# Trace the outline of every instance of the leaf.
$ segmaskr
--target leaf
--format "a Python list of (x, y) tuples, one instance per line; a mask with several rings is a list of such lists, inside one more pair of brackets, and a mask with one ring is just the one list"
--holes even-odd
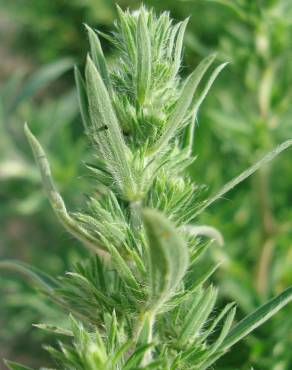
[(148, 241), (148, 260), (150, 272), (149, 280), (150, 288), (150, 300), (149, 305), (155, 310), (164, 304), (174, 293), (185, 274), (188, 267), (188, 251), (187, 246), (178, 233), (174, 225), (161, 214), (154, 210), (147, 209), (143, 211), (143, 219)]
[(43, 88), (53, 81), (57, 79), (64, 73), (70, 69), (73, 65), (73, 60), (69, 58), (65, 58), (53, 63), (51, 63), (46, 65), (40, 69), (29, 78), (25, 85), (19, 92), (16, 96), (10, 108), (10, 112), (14, 111), (19, 104), (24, 100), (27, 99), (37, 92), (42, 88)]
[(136, 82), (137, 88), (137, 99), (142, 106), (146, 99), (149, 92), (151, 81), (151, 42), (148, 28), (147, 27), (147, 21), (145, 11), (141, 11), (139, 15), (137, 27), (137, 37), (136, 41), (137, 45), (137, 64), (136, 68), (137, 72)]
[(120, 191), (122, 196), (128, 200), (137, 193), (135, 191), (135, 186), (129, 166), (129, 161), (126, 154), (130, 152), (124, 141), (108, 92), (98, 71), (90, 58), (88, 56), (86, 67), (86, 79), (87, 93), (89, 105), (89, 112), (92, 125), (95, 132), (93, 134), (104, 161), (106, 162), (108, 169), (114, 178)]
[(114, 306), (116, 302), (108, 295), (101, 289), (100, 289), (94, 285), (92, 285), (88, 279), (84, 276), (78, 273), (72, 272), (68, 272), (67, 271), (66, 276), (72, 277), (70, 278), (75, 279), (71, 282), (77, 286), (78, 284), (82, 290), (83, 291), (87, 291), (92, 292), (99, 301), (106, 305), (113, 306)]
[(40, 270), (23, 262), (15, 260), (1, 260), (0, 263), (0, 269), (5, 269), (14, 270), (22, 273), (31, 278), (47, 291), (51, 291), (59, 286), (58, 282), (53, 278), (47, 274)]
[(133, 343), (131, 340), (129, 340), (124, 343), (116, 350), (111, 359), (111, 362), (112, 366), (118, 365), (116, 364), (127, 354)]
[(271, 300), (246, 317), (233, 327), (215, 353), (206, 361), (202, 370), (209, 368), (213, 364), (221, 357), (225, 354), (228, 349), (242, 339), (259, 326), (265, 322), (275, 314), (282, 308), (286, 305), (292, 301), (292, 287), (290, 287)]
[(184, 134), (182, 140), (182, 148), (187, 148), (189, 157), (192, 157), (193, 146), (195, 129), (195, 120), (193, 120), (185, 129)]
[(195, 237), (200, 236), (205, 236), (217, 241), (219, 245), (223, 245), (224, 244), (224, 240), (222, 235), (216, 228), (206, 225), (195, 225), (197, 226), (191, 225), (186, 225), (181, 229), (187, 233)]
[(181, 64), (181, 58), (183, 45), (183, 41), (185, 33), (186, 28), (189, 21), (189, 17), (179, 24), (179, 28), (177, 37), (176, 42), (174, 53), (174, 60), (173, 65), (174, 71), (173, 75), (175, 76), (178, 72), (180, 68)]
[(170, 60), (172, 58), (172, 54), (175, 53), (174, 46), (175, 40), (177, 36), (178, 32), (181, 28), (182, 26), (182, 22), (179, 22), (172, 27), (168, 43), (167, 48), (167, 56)]
[(54, 183), (53, 178), (51, 172), (50, 166), (45, 153), (43, 149), (40, 144), (35, 137), (31, 132), (26, 123), (24, 129), (24, 130), (33, 152), (34, 156), (39, 168), (42, 178), (43, 185), (45, 189), (50, 202), (53, 209), (59, 219), (66, 229), (68, 231), (73, 235), (83, 242), (88, 248), (96, 253), (98, 249), (104, 249), (97, 240), (78, 224), (68, 213), (65, 204)]
[(213, 203), (222, 197), (226, 193), (250, 176), (260, 168), (272, 160), (276, 157), (283, 151), (289, 148), (292, 144), (292, 139), (290, 139), (277, 146), (276, 148), (267, 154), (261, 159), (238, 176), (233, 179), (223, 186), (222, 189), (213, 196), (206, 200), (202, 207), (195, 213), (195, 217), (200, 214)]
[(145, 354), (154, 344), (152, 343), (148, 343), (144, 345), (138, 347), (132, 355), (131, 355), (123, 366), (123, 370), (131, 370), (139, 365)]
[(120, 26), (124, 40), (124, 44), (127, 46), (129, 56), (133, 63), (135, 61), (136, 49), (134, 39), (127, 21), (125, 14), (120, 7), (116, 4), (117, 11), (120, 23)]
[(189, 296), (194, 294), (198, 294), (196, 292), (197, 288), (201, 286), (213, 275), (220, 265), (220, 263), (218, 263), (214, 266), (209, 267), (206, 271), (201, 273), (199, 277), (189, 286), (187, 291), (183, 294), (186, 296)]
[(190, 338), (194, 338), (199, 336), (199, 332), (205, 323), (214, 307), (216, 301), (217, 295), (217, 290), (211, 286), (207, 290), (202, 296), (200, 300), (195, 303), (187, 315), (184, 319), (184, 323), (181, 330), (178, 340), (182, 347)]
[(118, 272), (122, 280), (124, 280), (126, 284), (138, 293), (140, 293), (140, 287), (136, 279), (131, 270), (124, 259), (119, 252), (111, 243), (107, 242), (107, 240), (104, 240), (104, 243), (107, 248), (107, 249), (111, 256), (115, 267)]
[(200, 63), (192, 74), (188, 77), (182, 90), (182, 92), (177, 102), (173, 111), (165, 125), (164, 131), (161, 136), (157, 141), (154, 146), (150, 151), (152, 153), (163, 149), (171, 139), (179, 127), (181, 123), (184, 119), (187, 112), (190, 107), (193, 100), (193, 97), (198, 86), (205, 73), (214, 60), (216, 55), (211, 55), (206, 58)]
[(214, 353), (206, 362), (202, 370), (206, 369), (213, 364), (221, 357), (225, 354), (228, 349), (245, 337), (254, 330), (268, 320), (274, 315), (282, 308), (292, 301), (292, 287), (290, 287), (274, 298), (273, 298), (268, 302), (260, 307), (252, 313), (246, 317), (233, 327), (223, 341), (221, 345), (217, 348), (217, 352)]
[(33, 370), (33, 369), (22, 365), (18, 363), (6, 360), (4, 360), (5, 363), (8, 368), (12, 370)]
[(236, 311), (236, 307), (233, 307), (228, 313), (221, 331), (219, 336), (216, 341), (212, 344), (211, 350), (211, 354), (212, 353), (216, 352), (228, 334), (234, 319)]
[(206, 97), (209, 91), (217, 77), (220, 73), (225, 67), (228, 63), (228, 62), (224, 63), (223, 63), (216, 68), (213, 72), (208, 80), (208, 81), (200, 96), (196, 102), (194, 107), (192, 110), (192, 114), (194, 118), (195, 118), (200, 107), (202, 103)]
[(247, 335), (265, 322), (279, 311), (279, 310), (292, 301), (292, 286), (291, 286), (277, 296), (273, 298), (265, 304), (260, 307), (253, 312), (238, 323), (230, 332), (222, 344), (219, 349), (225, 351)]
[(90, 125), (90, 120), (88, 112), (88, 103), (86, 94), (86, 90), (85, 83), (77, 67), (75, 65), (74, 70), (75, 84), (76, 84), (78, 99), (81, 116), (83, 124), (87, 134), (89, 133)]
[(108, 71), (105, 58), (103, 52), (98, 36), (89, 26), (85, 24), (88, 33), (90, 45), (92, 59), (102, 78), (108, 90), (112, 89), (111, 88), (110, 80)]
[(33, 324), (33, 326), (37, 328), (51, 333), (56, 333), (54, 334), (69, 336), (69, 337), (73, 336), (73, 333), (69, 330), (52, 325), (44, 324)]
[(118, 323), (116, 313), (114, 309), (112, 313), (113, 314), (106, 313), (104, 316), (105, 325), (107, 336), (107, 350), (109, 353), (113, 353), (117, 344), (119, 340), (118, 333), (119, 335), (118, 328)]
[(213, 363), (212, 358), (212, 356), (217, 350), (220, 346), (227, 335), (233, 322), (236, 310), (235, 306), (228, 313), (226, 319), (222, 328), (219, 336), (213, 344), (212, 344), (210, 349), (206, 354), (207, 359), (201, 363), (200, 364), (200, 370), (207, 370), (212, 363)]
[(215, 318), (210, 326), (202, 335), (200, 338), (200, 342), (204, 342), (213, 332), (216, 328), (219, 323), (234, 307), (235, 303), (229, 303), (223, 308), (219, 315)]

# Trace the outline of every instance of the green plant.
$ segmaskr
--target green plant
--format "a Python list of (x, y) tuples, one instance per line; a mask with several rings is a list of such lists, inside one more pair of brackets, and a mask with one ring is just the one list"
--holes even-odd
[[(71, 248), (73, 242), (65, 235), (61, 226), (57, 224), (46, 200), (38, 190), (40, 181), (38, 171), (34, 163), (22, 129), (24, 120), (29, 120), (30, 126), (43, 143), (50, 157), (56, 180), (61, 190), (66, 193), (66, 202), (75, 204), (79, 201), (75, 186), (77, 176), (79, 176), (78, 185), (79, 191), (86, 183), (80, 171), (83, 167), (80, 158), (86, 159), (87, 146), (82, 136), (82, 125), (79, 121), (76, 90), (64, 91), (64, 78), (60, 79), (74, 65), (71, 59), (65, 58), (44, 66), (29, 74), (19, 70), (2, 84), (0, 90), (0, 215), (0, 259), (17, 258), (37, 266), (41, 269), (46, 268), (48, 273), (59, 274), (65, 269), (68, 261), (84, 251)], [(12, 274), (0, 274), (0, 296), (7, 297), (0, 305), (0, 357), (24, 358), (40, 340), (49, 336), (45, 332), (34, 330), (31, 325), (32, 320), (42, 321), (45, 317), (48, 322), (54, 321), (60, 314), (48, 301), (38, 299), (32, 287), (19, 279), (14, 279)], [(33, 356), (39, 364), (43, 358), (39, 350), (29, 359), (34, 363)], [(50, 91), (55, 91), (54, 96)]]
[[(97, 24), (103, 28), (107, 27), (112, 21), (114, 14), (114, 2), (111, 0), (73, 0), (69, 2), (61, 0), (27, 0), (25, 4), (20, 0), (16, 0), (12, 2), (7, 2), (4, 0), (0, 0), (0, 4), (3, 15), (8, 21), (8, 26), (13, 30), (14, 36), (11, 41), (12, 45), (12, 53), (15, 48), (33, 62), (40, 61), (44, 63), (70, 55), (77, 59), (84, 51), (81, 34), (78, 30), (79, 25), (86, 19), (93, 24)], [(41, 17), (42, 22), (38, 22)]]
[[(237, 99), (245, 107), (250, 106), (249, 111), (241, 112), (242, 108), (233, 100), (231, 104), (229, 93), (222, 88), (222, 93), (220, 97), (220, 108), (217, 106), (209, 111), (210, 117), (217, 122), (220, 132), (219, 136), (226, 140), (228, 135), (233, 135), (237, 143), (241, 143), (241, 152), (239, 158), (252, 162), (255, 150), (261, 152), (269, 150), (286, 137), (291, 137), (291, 124), (290, 120), (291, 108), (289, 101), (292, 91), (290, 87), (291, 81), (291, 69), (289, 62), (291, 55), (292, 45), (290, 35), (292, 28), (289, 1), (276, 0), (262, 4), (256, 1), (252, 2), (233, 4), (234, 10), (236, 15), (232, 21), (225, 26), (225, 34), (219, 38), (219, 45), (222, 57), (232, 61), (233, 66), (232, 70), (235, 83), (232, 89)], [(281, 276), (273, 281), (269, 276), (273, 267), (274, 250), (278, 247), (281, 234), (286, 230), (285, 225), (278, 222), (278, 208), (285, 206), (285, 200), (281, 199), (281, 203), (274, 200), (273, 191), (278, 185), (273, 178), (273, 168), (267, 166), (258, 172), (252, 185), (258, 212), (258, 233), (256, 241), (258, 245), (257, 263), (254, 274), (254, 291), (261, 299), (266, 298), (275, 290), (274, 286), (279, 282)], [(238, 151), (235, 147), (234, 142), (230, 141), (230, 147), (225, 149), (228, 154)], [(289, 192), (291, 184), (288, 179), (285, 192)], [(232, 7), (232, 1), (221, 2)], [(236, 119), (237, 125), (231, 124)], [(244, 89), (238, 87), (244, 85)], [(241, 117), (236, 115), (240, 112)]]
[[(202, 179), (217, 186), (236, 174), (238, 166), (245, 166), (254, 162), (255, 154), (261, 156), (286, 138), (291, 137), (291, 82), (292, 72), (290, 63), (292, 46), (290, 34), (292, 30), (291, 17), (291, 1), (282, 0), (264, 1), (218, 1), (191, 2), (197, 7), (193, 14), (198, 13), (202, 19), (212, 19), (217, 16), (218, 22), (212, 25), (208, 20), (208, 31), (198, 32), (198, 25), (194, 22), (189, 46), (202, 56), (214, 49), (218, 50), (218, 58), (230, 61), (230, 66), (216, 84), (212, 94), (204, 106), (200, 116), (201, 130), (197, 138), (196, 152), (200, 154), (200, 160), (193, 172), (196, 179)], [(228, 249), (214, 250), (213, 257), (226, 260), (215, 277), (221, 289), (221, 300), (235, 300), (239, 306), (239, 315), (244, 315), (292, 283), (291, 266), (291, 208), (289, 204), (292, 182), (290, 167), (290, 153), (286, 153), (282, 158), (260, 169), (252, 179), (232, 193), (232, 202), (222, 202), (203, 215), (203, 222), (210, 223), (220, 229), (224, 235)], [(290, 349), (292, 323), (288, 309), (276, 317), (238, 348), (245, 353), (242, 368), (247, 368), (246, 361), (263, 370), (279, 369), (286, 370), (292, 368), (292, 355)], [(233, 223), (226, 223), (226, 219), (232, 219)], [(234, 369), (229, 359), (229, 368)], [(205, 164), (207, 160), (209, 164), (207, 170)], [(204, 144), (212, 141), (212, 145)], [(267, 333), (273, 333), (267, 337)]]
[[(37, 326), (68, 338), (60, 343), (59, 348), (47, 347), (59, 368), (100, 370), (105, 369), (208, 369), (236, 343), (272, 316), (292, 299), (292, 287), (288, 289), (233, 326), (235, 303), (228, 304), (217, 315), (213, 314), (218, 290), (206, 282), (217, 267), (211, 266), (202, 271), (200, 266), (203, 255), (210, 245), (209, 239), (222, 243), (221, 234), (211, 226), (193, 224), (200, 213), (231, 189), (292, 144), (291, 140), (286, 141), (254, 165), (226, 185), (215, 195), (205, 200), (203, 187), (190, 181), (185, 169), (193, 163), (192, 150), (195, 119), (199, 108), (212, 84), (226, 63), (214, 69), (204, 87), (198, 91), (204, 76), (215, 59), (214, 55), (205, 58), (185, 81), (180, 78), (182, 47), (187, 20), (174, 25), (166, 12), (158, 16), (142, 7), (139, 11), (132, 13), (118, 9), (119, 16), (114, 34), (104, 36), (117, 48), (118, 58), (109, 70), (96, 33), (87, 26), (91, 50), (86, 63), (85, 80), (76, 68), (75, 75), (82, 118), (86, 132), (94, 149), (93, 160), (86, 165), (95, 178), (95, 193), (89, 197), (86, 210), (69, 213), (54, 183), (46, 156), (40, 144), (26, 125), (25, 130), (41, 173), (45, 189), (55, 213), (67, 230), (82, 242), (93, 254), (86, 263), (79, 263), (64, 277), (56, 279), (21, 262), (1, 261), (0, 267), (17, 269), (36, 279), (44, 293), (71, 314), (69, 322), (62, 327), (43, 325)], [(6, 362), (11, 369), (28, 369), (18, 364)]]

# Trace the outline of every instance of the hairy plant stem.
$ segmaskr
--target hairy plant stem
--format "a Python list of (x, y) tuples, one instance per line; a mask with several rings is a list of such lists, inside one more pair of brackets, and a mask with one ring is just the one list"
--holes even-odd
[(130, 214), (133, 228), (138, 231), (141, 227), (142, 223), (141, 216), (141, 210), (142, 202), (140, 201), (130, 202)]
[[(155, 314), (152, 312), (148, 311), (145, 315), (145, 322), (147, 322), (148, 332), (147, 339), (147, 343), (150, 344), (152, 342), (153, 338), (153, 330), (155, 319)], [(142, 362), (142, 366), (146, 366), (147, 365), (151, 362), (152, 358), (152, 348), (149, 348), (145, 353)]]
[[(142, 335), (142, 331), (146, 329), (147, 333), (146, 335), (147, 335), (146, 343), (149, 344), (152, 342), (153, 336), (153, 329), (155, 321), (156, 314), (152, 311), (144, 311), (138, 316), (133, 337), (134, 346), (133, 351), (137, 345), (139, 341), (140, 336)], [(143, 357), (142, 364), (144, 366), (145, 366), (151, 361), (152, 357), (152, 351), (150, 347), (145, 353)]]

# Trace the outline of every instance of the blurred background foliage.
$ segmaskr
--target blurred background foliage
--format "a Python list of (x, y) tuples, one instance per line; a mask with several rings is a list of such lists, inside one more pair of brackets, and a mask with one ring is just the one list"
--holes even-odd
[[(34, 265), (54, 275), (65, 272), (73, 262), (82, 257), (83, 251), (75, 240), (68, 236), (56, 220), (41, 189), (39, 176), (23, 133), (23, 122), (28, 121), (30, 126), (47, 150), (58, 185), (68, 204), (75, 210), (83, 204), (85, 191), (93, 184), (85, 174), (83, 164), (88, 154), (88, 146), (84, 137), (74, 89), (72, 65), (83, 63), (88, 45), (83, 22), (105, 32), (110, 31), (116, 14), (115, 4), (134, 9), (140, 5), (140, 1), (84, 0), (0, 0), (1, 65), (0, 72), (0, 258), (16, 258)], [(231, 62), (213, 87), (200, 112), (195, 135), (194, 150), (199, 158), (189, 172), (196, 181), (207, 184), (211, 193), (283, 140), (292, 138), (292, 64), (292, 0), (144, 0), (145, 4), (158, 10), (169, 10), (176, 21), (191, 15), (185, 43), (185, 73), (195, 66), (202, 57), (214, 51), (218, 51), (218, 59)], [(291, 149), (228, 194), (228, 199), (220, 200), (202, 216), (199, 222), (211, 224), (221, 230), (225, 238), (225, 247), (213, 247), (210, 258), (223, 261), (214, 279), (221, 289), (221, 303), (234, 298), (239, 304), (239, 315), (245, 314), (292, 283), (292, 180)], [(62, 319), (62, 314), (36, 294), (30, 283), (12, 273), (0, 272), (0, 356), (37, 366), (47, 360), (40, 346), (41, 341), (50, 342), (51, 338), (30, 326), (43, 320), (54, 323)], [(220, 370), (248, 369), (271, 370), (292, 370), (292, 317), (291, 306), (287, 308), (224, 357), (218, 366)], [(113, 57), (113, 52), (104, 40), (103, 46), (108, 57)]]

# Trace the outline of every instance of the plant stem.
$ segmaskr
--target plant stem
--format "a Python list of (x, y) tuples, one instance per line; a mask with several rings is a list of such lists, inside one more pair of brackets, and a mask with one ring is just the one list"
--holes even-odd
[(255, 189), (257, 200), (259, 207), (259, 211), (261, 226), (261, 243), (262, 245), (256, 269), (256, 278), (255, 283), (257, 292), (263, 297), (266, 297), (268, 290), (268, 285), (269, 271), (275, 244), (276, 223), (273, 215), (269, 185), (270, 170), (268, 166), (259, 170), (256, 177), (255, 185)]
[[(149, 345), (152, 341), (153, 337), (153, 328), (155, 319), (155, 315), (153, 312), (149, 312), (146, 314), (147, 316), (148, 332), (147, 342)], [(144, 357), (142, 361), (142, 366), (145, 366), (149, 364), (152, 359), (152, 348), (148, 348), (144, 355)]]
[[(268, 291), (268, 283), (269, 273), (275, 242), (276, 224), (273, 213), (272, 199), (270, 187), (270, 166), (265, 166), (260, 169), (256, 175), (255, 188), (257, 200), (259, 208), (259, 214), (261, 222), (261, 240), (262, 244), (256, 269), (255, 285), (258, 293), (261, 297), (266, 298)], [(263, 22), (263, 27), (259, 27), (256, 31), (255, 38), (256, 51), (260, 59), (266, 59), (266, 65), (262, 72), (260, 82), (258, 86), (258, 99), (259, 119), (264, 127), (263, 138), (265, 139), (263, 143), (273, 141), (270, 132), (270, 119), (272, 107), (271, 99), (272, 93), (272, 89), (274, 78), (274, 61), (269, 52), (270, 41), (269, 36), (264, 25), (264, 20), (260, 18), (260, 22)], [(260, 48), (261, 43), (257, 42), (259, 38), (264, 38), (266, 47), (265, 49)]]
[[(133, 353), (139, 342), (141, 338), (145, 333), (146, 331), (146, 338), (142, 338), (143, 344), (149, 344), (152, 342), (153, 334), (153, 328), (155, 320), (155, 313), (152, 311), (145, 311), (147, 312), (143, 312), (138, 316), (133, 335), (133, 343), (134, 345), (130, 353)], [(151, 348), (150, 348), (148, 349), (147, 349), (143, 357), (142, 362), (142, 366), (145, 366), (151, 361), (152, 357)]]
[(132, 225), (135, 230), (139, 230), (142, 224), (141, 215), (140, 216), (141, 210), (141, 201), (130, 202), (130, 213), (131, 217)]

